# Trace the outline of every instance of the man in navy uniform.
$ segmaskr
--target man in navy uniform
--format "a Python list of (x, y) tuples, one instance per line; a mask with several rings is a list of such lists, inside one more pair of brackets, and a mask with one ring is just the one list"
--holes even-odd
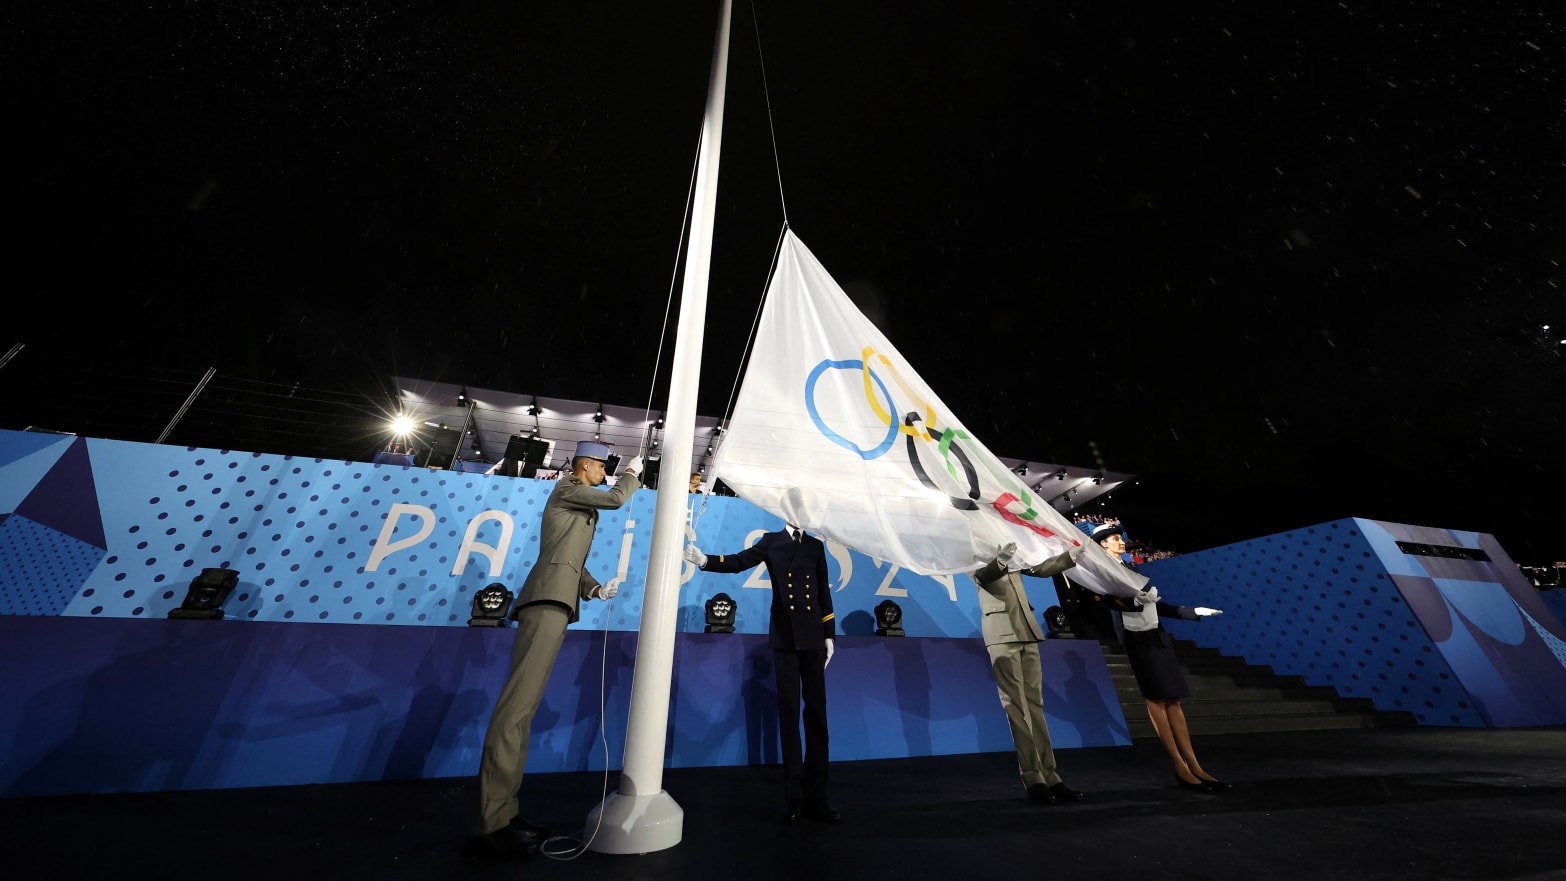
[[(803, 816), (835, 824), (842, 816), (828, 801), (829, 740), (824, 671), (834, 650), (835, 622), (824, 543), (791, 523), (786, 529), (764, 534), (754, 546), (737, 554), (707, 555), (694, 545), (687, 547), (684, 558), (708, 572), (739, 573), (765, 563), (772, 586), (769, 643), (773, 650), (785, 786), (785, 823)], [(800, 737), (801, 701), (803, 705), (804, 741)]]
[(558, 481), (544, 507), (539, 534), (539, 555), (520, 592), (511, 615), (519, 623), (511, 656), (509, 676), (499, 695), (485, 735), (479, 772), (480, 808), (478, 820), (462, 851), (465, 857), (496, 860), (521, 858), (536, 852), (549, 830), (526, 822), (520, 816), (518, 794), (527, 758), (531, 723), (538, 708), (569, 624), (579, 620), (579, 601), (593, 599), (611, 600), (618, 592), (616, 584), (601, 585), (585, 568), (600, 510), (620, 509), (640, 486), (641, 457), (632, 458), (611, 490), (595, 489), (606, 481), (607, 445), (583, 441), (576, 446), (571, 473)]

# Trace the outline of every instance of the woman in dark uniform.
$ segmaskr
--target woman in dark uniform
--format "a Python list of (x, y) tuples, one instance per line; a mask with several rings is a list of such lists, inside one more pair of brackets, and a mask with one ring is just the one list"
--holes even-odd
[[(1162, 744), (1173, 760), (1177, 784), (1184, 789), (1205, 792), (1218, 792), (1231, 788), (1202, 769), (1194, 752), (1181, 702), (1190, 692), (1174, 651), (1172, 638), (1159, 622), (1160, 615), (1190, 620), (1221, 614), (1220, 610), (1172, 605), (1159, 601), (1157, 587), (1149, 585), (1141, 596), (1130, 598), (1111, 596), (1102, 597), (1121, 617), (1128, 660), (1146, 704), (1150, 720)], [(1116, 559), (1135, 571), (1136, 566), (1124, 560), (1126, 548), (1120, 525), (1105, 525), (1093, 529), (1092, 537)]]

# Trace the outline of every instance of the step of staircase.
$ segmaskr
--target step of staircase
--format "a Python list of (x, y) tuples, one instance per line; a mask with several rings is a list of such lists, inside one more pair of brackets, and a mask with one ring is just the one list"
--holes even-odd
[[(1306, 685), (1301, 677), (1276, 673), (1270, 666), (1253, 664), (1183, 640), (1176, 640), (1176, 652), (1192, 692), (1182, 703), (1190, 732), (1196, 735), (1287, 731), (1409, 727), (1417, 724), (1412, 713), (1381, 711), (1368, 699), (1342, 697), (1331, 687)], [(1121, 646), (1101, 645), (1132, 739), (1156, 737), (1127, 659)]]

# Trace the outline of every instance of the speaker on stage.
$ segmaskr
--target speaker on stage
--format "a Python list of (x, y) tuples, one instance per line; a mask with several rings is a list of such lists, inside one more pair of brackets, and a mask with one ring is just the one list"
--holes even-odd
[(540, 439), (515, 435), (509, 438), (502, 466), (497, 473), (515, 477), (535, 477), (537, 472), (544, 462), (549, 446), (547, 442)]

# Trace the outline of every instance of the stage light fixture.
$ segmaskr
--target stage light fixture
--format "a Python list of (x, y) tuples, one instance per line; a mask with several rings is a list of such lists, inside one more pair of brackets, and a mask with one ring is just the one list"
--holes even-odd
[(604, 422), (606, 418), (603, 412), (601, 403), (600, 404), (593, 418), (595, 422), (602, 423)]
[(1071, 633), (1066, 614), (1060, 606), (1055, 605), (1047, 608), (1043, 614), (1043, 620), (1048, 630), (1048, 637), (1059, 638)]
[(457, 401), (459, 405), (466, 406), (471, 403), (466, 387), (463, 385), (457, 396)]
[(902, 626), (902, 611), (899, 605), (888, 598), (877, 605), (874, 610), (877, 623), (876, 636), (903, 637), (907, 635)]
[(1102, 472), (1098, 472), (1093, 475), (1092, 480), (1092, 484), (1098, 485), (1102, 483), (1104, 479)]
[(198, 576), (191, 581), (181, 606), (168, 612), (168, 618), (181, 619), (221, 620), (225, 615), (221, 607), (238, 582), (239, 572), (224, 568), (204, 568)]
[(705, 612), (706, 624), (703, 632), (710, 633), (733, 633), (736, 610), (736, 604), (732, 597), (724, 593), (718, 593), (708, 600), (705, 605)]
[(1064, 468), (1060, 468), (1055, 472), (1055, 476), (1057, 480), (1063, 481), (1067, 477), (1068, 471)]
[(510, 627), (508, 616), (514, 595), (504, 584), (497, 582), (488, 585), (475, 593), (472, 604), (472, 616), (467, 624), (471, 627)]
[(1019, 476), (1025, 476), (1028, 471), (1028, 463), (1024, 462), (1012, 470)]
[(663, 414), (660, 414), (655, 423), (656, 428), (661, 429), (664, 427), (665, 417)]
[(537, 404), (535, 396), (527, 410), (527, 414), (534, 417), (541, 415), (544, 411)]

